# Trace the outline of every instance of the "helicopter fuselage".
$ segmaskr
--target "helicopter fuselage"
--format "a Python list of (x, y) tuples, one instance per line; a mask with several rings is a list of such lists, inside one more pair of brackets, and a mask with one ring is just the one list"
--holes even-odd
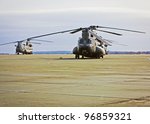
[(79, 39), (78, 44), (73, 50), (73, 54), (75, 54), (75, 58), (78, 59), (79, 59), (79, 58), (81, 54), (82, 58), (87, 57), (96, 58), (100, 58), (100, 57), (104, 58), (103, 57), (106, 53), (106, 48), (105, 50), (104, 46), (97, 45), (99, 44), (95, 41), (93, 41), (89, 39), (83, 43), (82, 42), (83, 39)]
[(73, 54), (75, 54), (75, 58), (78, 59), (79, 59), (81, 54), (82, 58), (86, 57), (97, 58), (103, 57), (106, 53), (106, 49), (104, 45), (103, 47), (103, 44), (100, 44), (94, 36), (88, 32), (89, 31), (85, 29), (85, 30), (82, 31), (82, 38), (79, 38), (78, 43), (78, 44), (73, 50)]
[(26, 42), (25, 44), (21, 42), (17, 42), (19, 43), (16, 45), (16, 54), (22, 53), (23, 54), (32, 54), (33, 48), (32, 49), (32, 44), (30, 42)]

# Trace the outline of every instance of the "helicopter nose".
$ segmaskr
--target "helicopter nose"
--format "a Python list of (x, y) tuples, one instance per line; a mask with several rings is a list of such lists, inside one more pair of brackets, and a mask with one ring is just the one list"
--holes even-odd
[(89, 48), (89, 46), (87, 45), (80, 45), (79, 48), (81, 49), (85, 49), (85, 50)]
[(90, 53), (91, 51), (91, 47), (87, 45), (83, 45), (79, 46), (79, 48), (80, 53), (83, 53), (81, 54), (86, 53)]

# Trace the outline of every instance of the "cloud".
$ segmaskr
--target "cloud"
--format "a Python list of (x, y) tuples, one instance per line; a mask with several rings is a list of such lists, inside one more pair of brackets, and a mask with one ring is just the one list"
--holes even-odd
[[(67, 0), (54, 0), (56, 1), (48, 0), (32, 0), (0, 0), (3, 1), (0, 7), (0, 33), (1, 33), (0, 37), (1, 43), (18, 40), (24, 39), (24, 38), (41, 34), (69, 29), (93, 25), (101, 25), (114, 27), (134, 29), (135, 30), (140, 30), (150, 32), (149, 26), (150, 24), (150, 8), (148, 2), (140, 0), (79, 0), (73, 1)], [(149, 38), (142, 35), (123, 32), (120, 33), (126, 34), (122, 38), (102, 33), (99, 34), (105, 38), (115, 40), (120, 43), (129, 45), (129, 47), (116, 46), (109, 49), (116, 50), (140, 50), (138, 49), (146, 50), (150, 48)], [(81, 32), (76, 34), (72, 35), (67, 34), (48, 37), (46, 39), (55, 41), (55, 43), (51, 45), (40, 46), (40, 50), (51, 50), (55, 49), (60, 50), (71, 50), (75, 46), (78, 39), (81, 35)], [(8, 46), (4, 46), (3, 49), (6, 48), (10, 49)], [(39, 46), (37, 46), (37, 50), (39, 50)], [(13, 51), (9, 50), (7, 51)]]

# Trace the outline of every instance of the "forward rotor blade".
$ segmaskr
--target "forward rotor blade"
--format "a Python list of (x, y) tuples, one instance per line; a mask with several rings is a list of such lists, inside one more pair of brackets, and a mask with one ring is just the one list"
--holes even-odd
[(69, 33), (73, 34), (82, 30), (82, 28), (78, 28), (80, 29), (77, 29)]
[(115, 32), (114, 32), (102, 30), (97, 29), (95, 30), (99, 31), (112, 34), (120, 36), (121, 36), (123, 35)]
[(12, 44), (13, 43), (17, 43), (15, 42), (8, 42), (10, 43), (6, 43), (0, 44), (0, 46), (3, 45)]
[(101, 26), (96, 26), (99, 28), (104, 28), (111, 29), (120, 30), (132, 32), (139, 33), (145, 33), (145, 32), (133, 30), (126, 29), (118, 28), (109, 27)]
[(0, 46), (3, 45), (11, 44), (19, 42), (24, 42), (22, 41), (13, 41), (15, 42), (11, 42), (0, 44)]
[(37, 41), (46, 42), (50, 43), (54, 41), (43, 40), (37, 39), (32, 39), (31, 43), (33, 41)]
[(72, 29), (70, 30), (60, 31), (58, 32), (50, 33), (42, 35), (40, 35), (28, 38), (28, 40), (32, 40), (33, 39), (47, 36), (52, 35), (63, 33), (72, 32), (70, 31), (78, 30), (76, 29)]

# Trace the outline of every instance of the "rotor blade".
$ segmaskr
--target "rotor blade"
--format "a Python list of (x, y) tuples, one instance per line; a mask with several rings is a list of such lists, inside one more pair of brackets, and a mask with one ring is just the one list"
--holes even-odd
[(112, 46), (112, 43), (107, 40), (103, 39), (102, 40), (106, 42), (107, 45)]
[(114, 44), (123, 46), (127, 46), (129, 45), (117, 43), (112, 43)]
[(104, 40), (96, 34), (89, 30), (89, 34), (90, 33), (94, 36), (100, 41), (107, 45), (112, 46), (111, 44)]
[(106, 40), (106, 41), (111, 43), (114, 44), (123, 46), (127, 46), (129, 45), (117, 43), (116, 41), (105, 39), (102, 40)]
[(99, 28), (104, 28), (111, 29), (120, 30), (132, 32), (139, 33), (145, 33), (145, 32), (133, 30), (126, 29), (118, 28), (109, 27), (101, 26), (96, 26)]
[(3, 45), (11, 44), (19, 42), (23, 42), (23, 40), (21, 41), (17, 41), (11, 42), (0, 44), (0, 46)]
[(114, 41), (106, 39), (102, 39), (108, 41), (109, 43), (113, 43)]
[(78, 29), (72, 29), (70, 30), (60, 31), (58, 32), (50, 33), (42, 35), (41, 35), (30, 37), (27, 39), (29, 40), (33, 39), (47, 36), (52, 35), (63, 33), (70, 32)]
[(95, 30), (99, 31), (112, 34), (120, 36), (121, 36), (123, 35), (115, 32), (114, 32), (102, 30), (97, 29)]
[(32, 42), (30, 43), (37, 44), (42, 44), (37, 42)]
[(37, 39), (32, 39), (31, 43), (33, 41), (37, 41), (46, 42), (50, 43), (54, 41), (43, 40)]
[(69, 33), (73, 34), (82, 30), (82, 28), (78, 28), (80, 29), (77, 29)]

